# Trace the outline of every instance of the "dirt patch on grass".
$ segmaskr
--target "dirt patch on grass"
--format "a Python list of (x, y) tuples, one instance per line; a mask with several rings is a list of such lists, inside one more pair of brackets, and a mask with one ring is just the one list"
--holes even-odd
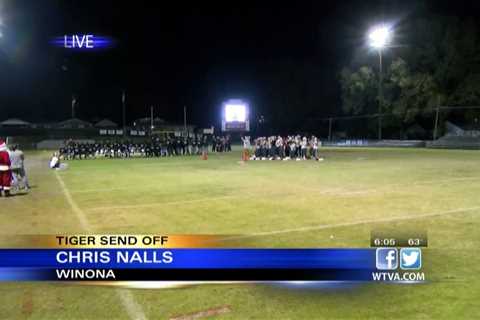
[(230, 306), (226, 305), (227, 306), (223, 306), (200, 311), (183, 315), (181, 315), (175, 316), (170, 318), (170, 320), (193, 320), (205, 318), (219, 315), (231, 312), (232, 311)]
[(33, 296), (31, 291), (30, 290), (26, 290), (28, 291), (25, 291), (22, 301), (22, 307), (21, 311), (23, 316), (29, 317), (32, 315), (33, 311), (34, 304), (33, 303)]

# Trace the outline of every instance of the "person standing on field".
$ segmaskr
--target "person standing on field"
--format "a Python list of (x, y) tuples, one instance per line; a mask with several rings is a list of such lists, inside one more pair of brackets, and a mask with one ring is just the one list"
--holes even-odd
[(311, 144), (312, 152), (312, 157), (316, 160), (318, 161), (319, 160), (318, 149), (319, 145), (319, 142), (317, 138), (318, 137), (312, 136)]
[(11, 164), (9, 155), (6, 144), (3, 140), (0, 139), (0, 197), (2, 190), (5, 197), (10, 196), (10, 192), (12, 177)]
[(301, 158), (302, 160), (306, 160), (307, 154), (307, 137), (306, 139), (305, 135), (301, 141)]
[(243, 143), (243, 152), (242, 159), (243, 161), (247, 161), (248, 160), (250, 156), (249, 155), (249, 151), (251, 146), (250, 142), (250, 138), (249, 136), (245, 136), (241, 138), (241, 139)]
[(277, 136), (279, 137), (276, 137), (275, 144), (276, 149), (275, 153), (277, 160), (280, 160), (284, 158), (285, 156), (285, 154), (283, 146), (283, 139), (281, 136)]
[(20, 187), (20, 182), (23, 182), (23, 187), (24, 191), (29, 189), (29, 185), (28, 180), (24, 166), (24, 154), (18, 147), (18, 145), (13, 145), (11, 151), (9, 155), (10, 157), (12, 174), (15, 175)]

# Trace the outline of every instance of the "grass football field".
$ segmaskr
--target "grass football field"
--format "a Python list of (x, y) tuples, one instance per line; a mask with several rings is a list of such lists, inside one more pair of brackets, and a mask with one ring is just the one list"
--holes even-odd
[(242, 166), (239, 151), (226, 154), (211, 154), (206, 162), (196, 157), (155, 158), (151, 159), (70, 161), (68, 170), (55, 172), (47, 169), (49, 152), (26, 153), (28, 173), (33, 187), (29, 194), (0, 200), (0, 232), (7, 235), (108, 233), (115, 234), (244, 234), (250, 246), (258, 247), (369, 247), (370, 231), (375, 229), (428, 230), (429, 246), (423, 252), (423, 267), (428, 283), (415, 285), (369, 284), (351, 289), (333, 290), (290, 290), (262, 285), (207, 285), (168, 289), (120, 289), (104, 287), (46, 283), (0, 283), (0, 319), (169, 319), (173, 318), (260, 319), (480, 319), (480, 151), (405, 149), (328, 148), (321, 150), (326, 161), (250, 161)]

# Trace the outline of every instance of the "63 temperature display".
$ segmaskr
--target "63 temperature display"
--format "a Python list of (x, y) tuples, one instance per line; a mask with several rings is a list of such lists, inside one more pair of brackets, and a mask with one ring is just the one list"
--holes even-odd
[(427, 247), (428, 243), (427, 232), (423, 231), (419, 232), (417, 231), (413, 232), (405, 231), (380, 231), (376, 230), (371, 232), (370, 243), (370, 247)]

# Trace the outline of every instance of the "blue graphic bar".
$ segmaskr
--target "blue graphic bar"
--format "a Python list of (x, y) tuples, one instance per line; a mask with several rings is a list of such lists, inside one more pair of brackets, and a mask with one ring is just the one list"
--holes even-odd
[(50, 44), (57, 47), (66, 49), (70, 50), (81, 51), (91, 51), (108, 49), (112, 48), (116, 45), (116, 41), (111, 37), (89, 34), (73, 34), (71, 35), (65, 35), (61, 37), (55, 37), (50, 40)]
[(141, 268), (151, 268), (155, 269), (164, 268), (193, 268), (198, 269), (205, 268), (209, 269), (240, 268), (284, 268), (317, 269), (375, 269), (375, 249), (0, 249), (0, 267), (84, 268), (130, 268), (134, 269)]
[(371, 273), (376, 270), (376, 260), (375, 249), (180, 249), (0, 249), (0, 281), (170, 281), (371, 281)]

